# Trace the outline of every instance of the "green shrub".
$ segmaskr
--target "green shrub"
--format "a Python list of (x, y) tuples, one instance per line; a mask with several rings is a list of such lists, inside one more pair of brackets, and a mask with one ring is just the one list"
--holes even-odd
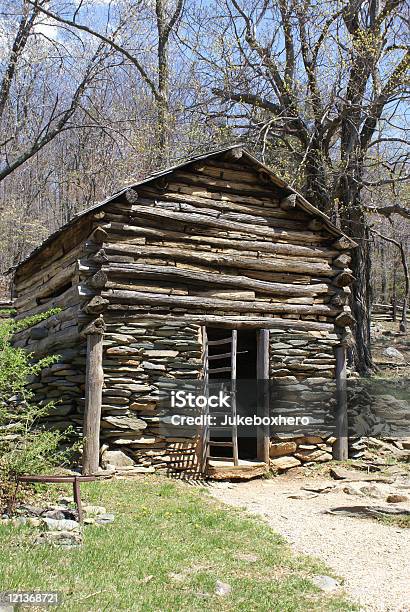
[(41, 474), (57, 466), (66, 464), (69, 452), (60, 450), (63, 442), (71, 432), (47, 431), (41, 424), (41, 418), (46, 416), (53, 406), (51, 402), (41, 407), (34, 402), (34, 395), (28, 386), (28, 380), (40, 373), (42, 369), (58, 361), (58, 355), (50, 356), (35, 361), (33, 354), (11, 345), (12, 335), (37, 323), (60, 311), (55, 309), (20, 321), (8, 320), (0, 321), (0, 498), (11, 512), (18, 477), (24, 474)]

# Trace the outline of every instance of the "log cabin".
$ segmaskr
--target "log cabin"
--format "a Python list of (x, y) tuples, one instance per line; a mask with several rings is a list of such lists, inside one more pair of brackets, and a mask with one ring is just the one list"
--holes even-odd
[(59, 307), (60, 312), (16, 335), (13, 342), (38, 357), (57, 353), (58, 361), (30, 383), (39, 402), (55, 401), (47, 420), (47, 427), (63, 429), (70, 425), (84, 438), (83, 473), (96, 473), (104, 457), (127, 456), (126, 462), (143, 472), (193, 472), (218, 477), (261, 473), (284, 454), (279, 447), (287, 444), (285, 463), (299, 465), (304, 456), (297, 443), (275, 439), (275, 433), (266, 429), (258, 435), (252, 450), (231, 431), (226, 449), (214, 450), (218, 443), (202, 432), (193, 438), (162, 436), (158, 414), (159, 396), (170, 382), (216, 377), (221, 372), (230, 377), (279, 380), (283, 383), (337, 381), (339, 437), (318, 444), (325, 455), (346, 458), (346, 416), (343, 409), (346, 340), (353, 319), (349, 307), (349, 285), (353, 279), (349, 264), (354, 243), (322, 213), (241, 146), (234, 146), (194, 158), (129, 185), (94, 207), (81, 212), (39, 246), (14, 269), (13, 296), (18, 319)]

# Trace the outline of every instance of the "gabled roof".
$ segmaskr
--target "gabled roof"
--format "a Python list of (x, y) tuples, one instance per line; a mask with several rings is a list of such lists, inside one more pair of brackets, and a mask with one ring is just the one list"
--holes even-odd
[(187, 167), (192, 164), (199, 161), (220, 156), (235, 149), (242, 149), (242, 154), (240, 158), (240, 162), (244, 161), (249, 165), (269, 178), (275, 186), (287, 192), (287, 195), (295, 194), (298, 207), (314, 216), (320, 217), (324, 225), (328, 231), (338, 237), (343, 237), (347, 239), (353, 248), (357, 246), (355, 242), (334, 225), (326, 215), (310, 203), (299, 193), (274, 174), (272, 170), (244, 149), (242, 144), (236, 144), (220, 149), (211, 151), (200, 155), (194, 156), (180, 163), (162, 170), (157, 171), (150, 174), (142, 180), (129, 184), (122, 189), (116, 192), (104, 200), (74, 215), (70, 221), (51, 234), (50, 236), (31, 252), (27, 257), (18, 264), (9, 269), (6, 273), (14, 271), (27, 262), (40, 252), (68, 228), (74, 225), (79, 219), (83, 218), (92, 212), (100, 210), (109, 203), (114, 201), (120, 196), (128, 191), (156, 180), (169, 174), (179, 169)]

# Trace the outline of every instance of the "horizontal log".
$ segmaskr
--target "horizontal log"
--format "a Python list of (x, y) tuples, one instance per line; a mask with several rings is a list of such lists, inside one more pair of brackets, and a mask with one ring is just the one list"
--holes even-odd
[(347, 237), (343, 236), (342, 236), (336, 240), (332, 243), (332, 248), (343, 251), (346, 250), (351, 250), (354, 245), (353, 241), (350, 241)]
[[(219, 163), (214, 165), (207, 160), (205, 161), (195, 162), (191, 167), (195, 172), (208, 177), (220, 179), (227, 181), (235, 181), (254, 185), (256, 183), (261, 182), (261, 174), (256, 171), (250, 171), (240, 167), (232, 167), (232, 165)], [(268, 187), (269, 186), (274, 189), (275, 185), (268, 178), (264, 181)]]
[(259, 194), (265, 198), (273, 197), (268, 184), (261, 186), (256, 183), (251, 184), (247, 183), (243, 183), (238, 179), (225, 180), (204, 175), (180, 171), (178, 171), (172, 174), (172, 182), (179, 183), (186, 185), (196, 185), (201, 188), (210, 192), (217, 191), (225, 191), (229, 194), (234, 193), (241, 195), (247, 194), (255, 196)]
[(205, 297), (225, 299), (232, 300), (237, 300), (246, 301), (255, 300), (255, 292), (251, 291), (238, 291), (217, 290), (199, 291), (189, 290), (189, 296), (196, 296), (201, 298)]
[(84, 313), (89, 314), (100, 314), (105, 310), (109, 303), (109, 301), (105, 299), (100, 296), (93, 296), (90, 301), (83, 305), (82, 309), (81, 309)]
[(100, 270), (97, 272), (91, 277), (86, 281), (87, 286), (97, 290), (103, 288), (106, 284), (108, 280), (107, 274), (102, 270)]
[(296, 194), (291, 194), (283, 198), (280, 202), (280, 208), (283, 210), (292, 210), (296, 208)]
[(174, 279), (180, 282), (186, 281), (200, 283), (215, 284), (249, 290), (254, 290), (265, 294), (285, 296), (313, 296), (329, 292), (329, 288), (327, 284), (304, 285), (297, 285), (281, 283), (272, 283), (267, 281), (252, 279), (246, 276), (207, 273), (169, 266), (162, 266), (138, 264), (130, 265), (112, 264), (109, 266), (105, 266), (103, 269), (111, 279), (113, 275), (129, 276), (133, 278), (140, 278), (163, 279), (167, 280)]
[(32, 291), (35, 287), (45, 283), (59, 272), (65, 269), (72, 264), (84, 254), (85, 251), (83, 243), (75, 246), (66, 253), (61, 255), (60, 259), (42, 262), (42, 265), (38, 266), (28, 275), (16, 274), (14, 279), (15, 289), (18, 296), (28, 291)]
[[(191, 312), (187, 315), (176, 317), (174, 316), (148, 313), (144, 313), (143, 317), (144, 321), (162, 322), (167, 324), (173, 321), (185, 321), (190, 324), (195, 323), (199, 326), (206, 325), (224, 328), (249, 329), (267, 328), (287, 331), (292, 330), (310, 332), (321, 332), (324, 334), (334, 334), (335, 330), (334, 324), (314, 321), (285, 319), (277, 316), (272, 318), (265, 316), (227, 315), (223, 316), (220, 315), (198, 314)], [(129, 323), (134, 319), (138, 322), (141, 318), (141, 313), (139, 307), (122, 304), (110, 304), (108, 311), (111, 316), (117, 321), (125, 320)]]
[(58, 297), (52, 298), (46, 302), (38, 306), (34, 301), (32, 305), (21, 308), (15, 318), (17, 320), (40, 313), (44, 312), (52, 308), (59, 307), (65, 308), (71, 306), (77, 305), (80, 301), (77, 288), (75, 286), (70, 288)]
[(32, 257), (27, 261), (22, 263), (16, 271), (15, 280), (17, 283), (24, 279), (28, 279), (40, 269), (42, 269), (44, 265), (49, 266), (58, 260), (62, 261), (66, 256), (71, 257), (72, 250), (78, 247), (82, 249), (82, 243), (86, 238), (92, 226), (92, 219), (88, 216), (84, 216), (76, 223), (62, 231), (57, 235), (48, 244), (42, 245)]
[[(296, 273), (320, 275), (331, 277), (338, 273), (328, 263), (316, 261), (310, 262), (303, 260), (280, 258), (256, 258), (246, 257), (241, 255), (217, 253), (208, 251), (192, 250), (185, 250), (159, 246), (134, 246), (128, 245), (127, 252), (135, 257), (145, 257), (168, 258), (178, 261), (183, 261), (202, 264), (207, 264), (215, 266), (230, 267), (242, 269), (252, 269), (276, 272)], [(105, 250), (108, 256), (112, 253), (118, 253), (118, 247), (113, 243), (105, 243)], [(104, 266), (104, 272), (111, 266)]]
[(106, 241), (107, 241), (108, 237), (107, 233), (106, 232), (103, 228), (102, 226), (97, 226), (88, 237), (88, 240), (97, 244), (101, 244)]
[[(162, 209), (179, 212), (191, 213), (198, 213), (223, 220), (238, 222), (259, 226), (278, 227), (286, 229), (304, 230), (307, 226), (307, 216), (303, 213), (296, 215), (292, 218), (287, 214), (279, 209), (270, 210), (266, 208), (237, 205), (235, 206), (230, 203), (202, 199), (187, 195), (186, 202), (181, 201), (182, 199), (181, 194), (169, 194), (167, 199), (163, 196), (155, 201), (151, 199), (141, 198), (138, 203), (142, 205), (146, 205), (158, 209)], [(122, 218), (126, 222), (132, 222), (132, 217), (127, 217), (127, 215), (116, 215)]]
[[(178, 232), (174, 230), (163, 230), (159, 228), (146, 227), (131, 225), (132, 233), (136, 235), (146, 236), (148, 240), (163, 239), (169, 241), (173, 240), (196, 244), (206, 244), (216, 248), (230, 248), (234, 250), (251, 250), (283, 255), (297, 256), (330, 260), (339, 253), (337, 250), (333, 250), (325, 247), (315, 246), (304, 246), (293, 244), (258, 240), (260, 241), (251, 240), (249, 237), (239, 240), (235, 238), (216, 237), (208, 235), (191, 235), (185, 232)], [(125, 230), (123, 224), (116, 225), (112, 222), (111, 227), (110, 237), (112, 232)], [(146, 240), (143, 238), (130, 238), (130, 244), (143, 244)], [(128, 244), (128, 241), (123, 243)]]
[(335, 321), (335, 325), (339, 327), (350, 327), (354, 324), (355, 320), (351, 313), (347, 311), (344, 311), (336, 317)]
[(155, 293), (160, 293), (180, 295), (188, 295), (188, 285), (173, 284), (169, 282), (165, 282), (160, 279), (152, 281), (144, 279), (137, 281), (130, 277), (129, 282), (124, 282), (124, 279), (119, 280), (114, 278), (114, 280), (109, 280), (106, 285), (106, 289), (119, 289), (143, 291), (147, 291)]
[(231, 311), (246, 312), (286, 313), (290, 314), (307, 315), (322, 315), (330, 317), (337, 315), (340, 311), (327, 305), (305, 305), (281, 303), (245, 302), (234, 300), (230, 300), (204, 297), (200, 299), (190, 296), (168, 296), (145, 292), (118, 290), (102, 291), (102, 296), (110, 300), (110, 302), (120, 300), (126, 303), (131, 303), (151, 305), (166, 305), (169, 307), (184, 307), (188, 309), (214, 309)]
[[(212, 218), (198, 213), (185, 213), (170, 211), (163, 211), (154, 207), (146, 206), (132, 205), (132, 212), (137, 214), (144, 219), (144, 217), (161, 220), (170, 220), (175, 221), (192, 226), (196, 225), (221, 229), (228, 231), (236, 230), (243, 233), (249, 237), (253, 235), (267, 238), (278, 239), (288, 242), (304, 242), (310, 244), (324, 243), (326, 238), (310, 231), (295, 231), (278, 228), (266, 227), (258, 227), (248, 224), (230, 221), (226, 221)], [(110, 226), (108, 225), (105, 229), (109, 230)]]
[(350, 285), (355, 279), (355, 277), (350, 273), (352, 272), (343, 271), (334, 278), (333, 283), (338, 287), (344, 287)]
[(337, 257), (333, 260), (333, 264), (335, 267), (343, 269), (347, 267), (350, 263), (351, 259), (350, 255), (346, 253), (342, 253)]

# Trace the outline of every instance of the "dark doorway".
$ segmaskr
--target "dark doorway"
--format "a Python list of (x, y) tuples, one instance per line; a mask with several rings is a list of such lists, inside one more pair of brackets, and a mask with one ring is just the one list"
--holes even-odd
[[(218, 380), (230, 380), (231, 375), (230, 371), (231, 365), (231, 344), (229, 340), (233, 331), (229, 329), (207, 327), (209, 370), (209, 381)], [(250, 381), (249, 389), (257, 378), (257, 330), (237, 330), (236, 375), (236, 381)], [(257, 444), (256, 433), (250, 436), (248, 430), (246, 436), (242, 435), (239, 429), (237, 438), (238, 444), (238, 458), (245, 460), (254, 460), (257, 456)], [(256, 413), (257, 406), (255, 394), (237, 392), (237, 408), (238, 414), (244, 413), (248, 415)], [(232, 448), (217, 444), (217, 456), (221, 458), (232, 458)], [(211, 447), (211, 456), (216, 456), (211, 441), (229, 443), (232, 439), (231, 434), (223, 437), (219, 435), (210, 437)], [(248, 388), (247, 384), (242, 383), (242, 388)], [(241, 389), (240, 383), (237, 389)]]

